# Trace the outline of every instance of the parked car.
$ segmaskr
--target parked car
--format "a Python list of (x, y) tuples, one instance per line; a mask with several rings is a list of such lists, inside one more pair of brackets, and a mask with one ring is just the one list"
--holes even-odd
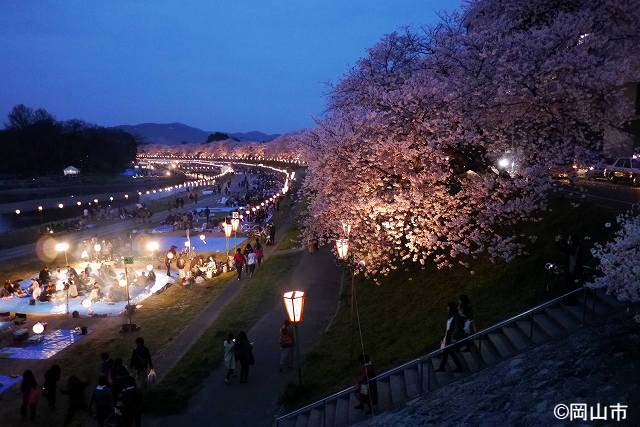
[(589, 180), (606, 179), (605, 172), (607, 165), (603, 162), (598, 162), (588, 166), (585, 173), (584, 177)]
[(640, 186), (640, 159), (633, 157), (626, 157), (624, 158), (619, 158), (611, 165), (607, 165), (604, 171), (604, 174), (606, 178), (613, 182), (627, 182), (634, 186)]
[(566, 180), (573, 182), (577, 177), (576, 169), (575, 165), (569, 164), (564, 165), (553, 165), (549, 167), (549, 171), (553, 179)]

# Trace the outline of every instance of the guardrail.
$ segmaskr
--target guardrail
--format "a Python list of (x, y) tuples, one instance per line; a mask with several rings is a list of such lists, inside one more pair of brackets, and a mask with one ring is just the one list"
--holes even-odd
[[(534, 316), (568, 299), (582, 296), (580, 318), (580, 324), (584, 324), (589, 314), (596, 314), (596, 298), (592, 289), (581, 287), (546, 302), (510, 318), (475, 333), (463, 339), (445, 347), (434, 351), (379, 374), (370, 380), (378, 385), (387, 381), (391, 381), (392, 376), (400, 376), (404, 382), (404, 391), (408, 389), (406, 381), (408, 371), (418, 375), (413, 393), (406, 392), (401, 398), (391, 399), (391, 406), (395, 407), (424, 394), (436, 388), (438, 384), (434, 377), (433, 359), (440, 356), (446, 351), (455, 351), (463, 346), (477, 346), (479, 355), (482, 351), (482, 342), (486, 340), (491, 333), (499, 333), (503, 328), (511, 326), (520, 321), (529, 322), (528, 340), (534, 345)], [(325, 426), (339, 426), (351, 424), (350, 413), (350, 407), (347, 402), (347, 414), (338, 414), (338, 404), (341, 399), (346, 399), (350, 401), (351, 395), (358, 392), (358, 386), (355, 385), (291, 412), (276, 418), (275, 423), (276, 427), (314, 425)], [(328, 405), (335, 405), (336, 412), (331, 419), (327, 420), (327, 409)], [(316, 422), (311, 423), (308, 419), (314, 411), (319, 412), (316, 417)], [(298, 417), (308, 416), (306, 422), (299, 422)], [(364, 415), (352, 420), (356, 422), (364, 420)]]

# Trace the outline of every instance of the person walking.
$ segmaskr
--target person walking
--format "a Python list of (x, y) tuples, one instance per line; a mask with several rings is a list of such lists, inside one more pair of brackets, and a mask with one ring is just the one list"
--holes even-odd
[(22, 403), (20, 411), (23, 419), (26, 419), (28, 414), (31, 421), (34, 421), (36, 417), (36, 411), (38, 402), (40, 397), (40, 393), (38, 387), (34, 374), (31, 370), (25, 370), (23, 374), (21, 386), (22, 399)]
[(293, 365), (293, 353), (295, 342), (295, 340), (289, 319), (285, 319), (280, 329), (280, 337), (279, 341), (280, 347), (280, 356), (279, 371), (281, 372), (285, 369), (292, 369)]
[(153, 367), (150, 351), (144, 344), (144, 340), (141, 336), (136, 339), (136, 346), (132, 352), (130, 364), (130, 368), (134, 369), (136, 373), (136, 378), (140, 387), (145, 386), (149, 372)]
[(245, 332), (241, 331), (238, 335), (238, 337), (235, 343), (235, 357), (239, 362), (241, 366), (240, 375), (240, 383), (248, 383), (249, 367), (255, 363), (253, 352), (253, 345), (249, 340)]
[(204, 215), (205, 213), (207, 228), (210, 219), (211, 209), (210, 211), (209, 207), (206, 207), (204, 211)]
[(264, 254), (263, 249), (261, 245), (258, 241), (256, 241), (255, 250), (256, 257), (257, 263), (257, 267), (260, 267)]
[[(245, 261), (248, 259), (248, 255), (253, 252), (253, 249), (250, 243), (248, 243), (245, 247), (243, 254), (245, 258)], [(249, 268), (248, 263), (245, 262), (245, 271), (246, 274), (249, 274)]]
[(233, 258), (233, 262), (235, 269), (236, 267), (237, 275), (237, 280), (241, 280), (242, 272), (245, 262), (246, 261), (244, 256), (240, 248), (237, 248), (236, 253)]
[(358, 385), (358, 397), (359, 403), (354, 409), (364, 409), (365, 414), (369, 414), (373, 411), (373, 406), (377, 404), (378, 397), (377, 388), (377, 382), (373, 379), (376, 375), (375, 370), (367, 354), (362, 354), (359, 358), (361, 364), (360, 373), (357, 385)]
[(133, 377), (129, 376), (124, 378), (123, 386), (124, 386), (118, 397), (118, 406), (121, 410), (124, 426), (130, 426), (134, 425), (138, 427), (142, 425), (141, 421), (142, 409), (142, 398), (139, 390), (136, 385), (136, 381)]
[(60, 379), (61, 375), (61, 370), (60, 365), (54, 364), (45, 372), (44, 377), (44, 391), (47, 398), (48, 403), (51, 410), (55, 410), (56, 403), (57, 397), (57, 383)]
[(224, 354), (224, 364), (227, 371), (225, 377), (224, 381), (226, 384), (230, 384), (232, 375), (233, 375), (236, 364), (235, 351), (235, 340), (233, 334), (229, 333), (226, 339), (223, 344)]
[(89, 406), (89, 410), (90, 414), (95, 404), (95, 415), (99, 427), (103, 427), (105, 425), (105, 421), (114, 413), (114, 403), (112, 391), (108, 385), (108, 378), (104, 375), (100, 375), (98, 379), (98, 383), (92, 394)]
[(86, 410), (87, 408), (85, 397), (85, 389), (88, 384), (81, 380), (77, 376), (73, 375), (68, 379), (67, 388), (62, 390), (62, 393), (68, 395), (68, 406), (67, 413), (65, 418), (64, 425), (69, 425), (71, 422), (76, 412), (80, 410)]
[(252, 251), (248, 253), (247, 258), (247, 265), (248, 273), (249, 277), (252, 277), (255, 271), (255, 269), (257, 261), (257, 256), (255, 252)]
[[(445, 335), (441, 343), (441, 348), (444, 348), (463, 338), (464, 338), (464, 319), (459, 315), (457, 303), (452, 302), (448, 302), (448, 311)], [(456, 366), (455, 372), (462, 372), (463, 368), (457, 354), (450, 349), (445, 349), (442, 353), (439, 368), (435, 371), (440, 372), (444, 372), (447, 361), (450, 355)]]

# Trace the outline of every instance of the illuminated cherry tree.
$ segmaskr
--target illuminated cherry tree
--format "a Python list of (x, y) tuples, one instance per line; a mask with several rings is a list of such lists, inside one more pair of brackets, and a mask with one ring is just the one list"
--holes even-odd
[(328, 113), (305, 138), (312, 151), (305, 188), (311, 199), (305, 233), (308, 238), (316, 237), (327, 243), (340, 236), (342, 221), (351, 224), (350, 247), (355, 258), (364, 260), (368, 274), (385, 274), (401, 265), (400, 260), (450, 267), (486, 252), (493, 258), (510, 259), (523, 251), (523, 242), (514, 232), (516, 223), (539, 216), (549, 186), (548, 167), (554, 163), (574, 162), (578, 152), (597, 150), (607, 127), (622, 128), (634, 114), (633, 105), (623, 101), (622, 84), (640, 80), (638, 54), (640, 11), (638, 1), (542, 0), (519, 1), (477, 0), (436, 25), (418, 32), (393, 33), (381, 39), (332, 90)]
[(616, 296), (620, 301), (640, 302), (640, 266), (637, 261), (640, 257), (640, 216), (636, 214), (629, 213), (618, 217), (620, 227), (613, 240), (605, 244), (596, 244), (592, 250), (592, 254), (599, 260), (599, 269), (602, 275), (594, 280), (590, 286), (596, 288), (605, 288), (610, 293)]

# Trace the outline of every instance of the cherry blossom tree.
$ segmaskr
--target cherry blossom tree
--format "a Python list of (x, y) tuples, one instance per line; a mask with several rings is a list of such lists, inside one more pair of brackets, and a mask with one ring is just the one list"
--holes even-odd
[(618, 217), (618, 223), (620, 227), (613, 240), (605, 244), (596, 244), (592, 250), (594, 257), (599, 260), (599, 269), (602, 275), (594, 280), (589, 286), (596, 288), (603, 288), (622, 301), (640, 302), (640, 266), (637, 261), (640, 257), (640, 215), (636, 212), (622, 215)]
[[(578, 152), (597, 150), (607, 127), (623, 128), (634, 113), (631, 106), (622, 101), (622, 84), (640, 80), (638, 51), (640, 16), (639, 1), (591, 0), (476, 0), (433, 27), (390, 34), (377, 43), (331, 91), (328, 113), (318, 123), (318, 127), (305, 136), (311, 151), (305, 189), (311, 198), (305, 234), (329, 242), (341, 235), (341, 222), (351, 224), (350, 246), (355, 258), (364, 260), (367, 274), (385, 274), (407, 261), (450, 267), (483, 253), (508, 260), (520, 253), (524, 245), (514, 234), (515, 224), (533, 217), (544, 208), (549, 181), (548, 167), (554, 163), (573, 162)], [(496, 168), (499, 158), (508, 166), (503, 169)]]

